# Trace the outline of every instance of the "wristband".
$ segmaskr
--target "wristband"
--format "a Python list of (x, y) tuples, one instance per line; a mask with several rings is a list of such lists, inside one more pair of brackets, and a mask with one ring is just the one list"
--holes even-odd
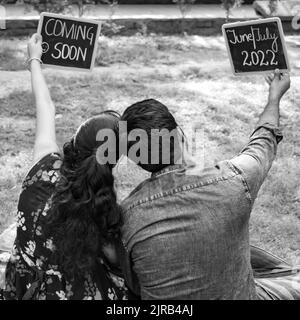
[(34, 60), (35, 60), (39, 61), (41, 65), (43, 64), (42, 60), (36, 57), (32, 57), (34, 58), (29, 58), (26, 62), (27, 69), (30, 71), (30, 62)]

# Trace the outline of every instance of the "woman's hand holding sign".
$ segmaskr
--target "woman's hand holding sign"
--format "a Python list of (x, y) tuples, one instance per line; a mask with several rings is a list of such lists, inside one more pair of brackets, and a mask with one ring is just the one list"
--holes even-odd
[(55, 126), (55, 107), (52, 101), (46, 82), (42, 73), (41, 65), (42, 45), (42, 37), (35, 33), (30, 39), (28, 43), (28, 61), (31, 74), (31, 83), (36, 105), (36, 134), (34, 150), (34, 162), (38, 161), (44, 156), (50, 153), (59, 151), (56, 141)]
[(42, 55), (42, 36), (38, 34), (34, 34), (30, 39), (28, 43), (28, 54), (29, 60), (38, 59), (40, 60)]

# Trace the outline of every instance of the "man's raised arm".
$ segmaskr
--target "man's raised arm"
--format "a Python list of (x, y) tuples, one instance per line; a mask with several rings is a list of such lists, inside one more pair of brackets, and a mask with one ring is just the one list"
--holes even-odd
[(270, 169), (275, 158), (278, 144), (282, 139), (282, 135), (279, 129), (280, 107), (280, 100), (290, 87), (290, 75), (282, 75), (277, 69), (273, 75), (269, 76), (266, 79), (270, 86), (268, 102), (258, 121), (256, 128), (251, 136), (249, 143), (247, 145), (238, 156), (231, 160), (231, 163), (242, 172), (253, 204), (258, 192)]

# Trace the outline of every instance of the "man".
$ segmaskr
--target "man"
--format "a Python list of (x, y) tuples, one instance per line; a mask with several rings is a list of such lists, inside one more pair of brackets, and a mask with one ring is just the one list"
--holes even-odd
[[(140, 160), (129, 155), (138, 165), (152, 174), (151, 178), (140, 184), (123, 203), (124, 211), (123, 242), (128, 254), (126, 277), (129, 287), (143, 299), (258, 299), (251, 263), (249, 239), (249, 220), (251, 211), (258, 192), (269, 171), (276, 154), (277, 146), (282, 137), (279, 127), (279, 107), (281, 98), (290, 87), (290, 75), (283, 75), (277, 70), (273, 76), (266, 77), (270, 86), (268, 102), (247, 145), (238, 156), (228, 161), (223, 161), (210, 168), (189, 168), (177, 150), (181, 140), (175, 135), (170, 141), (169, 164), (165, 162), (164, 148), (161, 139), (158, 145), (151, 143), (151, 131), (156, 130), (178, 131), (176, 121), (166, 107), (157, 101), (148, 100), (137, 103), (126, 109), (121, 120), (126, 121), (129, 134), (137, 130), (145, 130), (147, 134), (146, 140), (141, 143), (148, 146), (146, 161)], [(156, 160), (151, 162), (154, 152)], [(132, 141), (128, 146), (129, 151), (132, 146)]]

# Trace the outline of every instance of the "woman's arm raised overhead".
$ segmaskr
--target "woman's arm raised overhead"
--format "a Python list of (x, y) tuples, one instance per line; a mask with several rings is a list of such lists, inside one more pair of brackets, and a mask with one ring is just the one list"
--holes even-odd
[(42, 42), (42, 38), (39, 34), (34, 34), (29, 41), (28, 46), (29, 66), (31, 73), (31, 78), (32, 88), (36, 106), (36, 134), (34, 148), (34, 163), (38, 161), (46, 155), (55, 152), (60, 152), (56, 142), (55, 123), (55, 107), (53, 103), (44, 77), (41, 68)]

